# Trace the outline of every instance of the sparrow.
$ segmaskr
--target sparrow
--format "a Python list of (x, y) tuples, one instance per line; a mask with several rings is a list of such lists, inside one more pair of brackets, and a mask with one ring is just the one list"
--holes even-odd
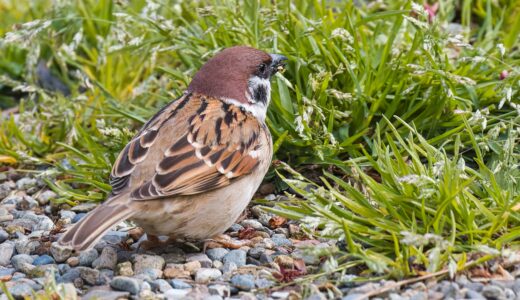
[(221, 51), (203, 65), (193, 78), (186, 91), (177, 99), (168, 104), (152, 117), (122, 150), (114, 164), (110, 177), (111, 192), (106, 200), (65, 232), (57, 242), (80, 252), (91, 247), (114, 225), (128, 219), (134, 222), (146, 232), (148, 237), (167, 236), (176, 239), (203, 240), (219, 236), (229, 228), (245, 209), (262, 181), (270, 165), (272, 157), (272, 139), (265, 122), (271, 91), (270, 78), (276, 73), (284, 69), (286, 57), (278, 54), (272, 54), (247, 46), (235, 46)]

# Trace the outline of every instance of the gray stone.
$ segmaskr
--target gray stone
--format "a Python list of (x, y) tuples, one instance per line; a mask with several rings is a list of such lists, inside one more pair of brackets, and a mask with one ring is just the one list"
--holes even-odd
[(255, 282), (256, 287), (263, 289), (271, 287), (275, 285), (275, 283), (274, 281), (263, 278), (258, 278), (260, 279), (256, 279)]
[(15, 246), (13, 242), (7, 241), (8, 242), (1, 243), (0, 246), (0, 266), (6, 266), (10, 264), (11, 258), (13, 254)]
[(238, 250), (233, 250), (228, 253), (224, 256), (222, 262), (223, 260), (224, 265), (231, 263), (233, 263), (238, 267), (244, 266), (246, 263), (247, 254), (244, 250), (236, 249)]
[(12, 257), (11, 262), (15, 269), (22, 272), (26, 273), (31, 269), (32, 265), (34, 259), (29, 255), (25, 254), (19, 254)]
[(271, 236), (271, 240), (274, 242), (277, 247), (292, 246), (292, 242), (288, 239), (287, 239), (285, 235), (281, 234), (275, 234)]
[(160, 256), (154, 255), (150, 255), (140, 254), (135, 256), (134, 261), (134, 268), (135, 274), (138, 274), (143, 272), (143, 270), (148, 269), (155, 269), (162, 270), (165, 264), (165, 259)]
[(122, 276), (133, 276), (134, 274), (131, 262), (127, 261), (117, 264), (116, 269), (116, 274)]
[(230, 251), (224, 248), (214, 248), (206, 251), (207, 256), (212, 260), (222, 261), (223, 257)]
[(116, 300), (125, 299), (129, 298), (130, 294), (129, 292), (121, 291), (116, 291), (100, 289), (93, 289), (88, 292), (88, 293), (81, 297), (82, 300), (101, 300), (99, 299), (108, 300)]
[(61, 219), (69, 219), (72, 223), (72, 221), (76, 215), (76, 213), (72, 211), (68, 210), (62, 210), (61, 209), (60, 214)]
[(169, 300), (179, 300), (186, 299), (187, 294), (190, 292), (190, 289), (170, 289), (164, 293), (164, 297)]
[(186, 256), (186, 261), (187, 263), (191, 262), (196, 261), (200, 262), (201, 267), (206, 268), (211, 268), (212, 264), (212, 260), (205, 254), (201, 253), (197, 253), (195, 254), (190, 254)]
[(248, 227), (251, 228), (258, 230), (259, 230), (263, 229), (263, 225), (258, 221), (253, 219), (248, 219), (244, 220), (239, 224), (246, 228)]
[(264, 254), (266, 250), (267, 249), (260, 247), (255, 247), (250, 249), (249, 248), (248, 255), (251, 257), (257, 259), (259, 259), (263, 252)]
[(109, 247), (105, 247), (102, 251), (100, 256), (92, 262), (92, 266), (97, 269), (107, 269), (114, 270), (116, 266), (117, 262), (117, 254), (115, 250), (113, 248)]
[(162, 279), (158, 279), (152, 282), (152, 286), (155, 288), (153, 289), (162, 293), (166, 292), (167, 290), (172, 289), (172, 287), (166, 280)]
[(184, 252), (180, 249), (178, 248), (174, 248), (169, 252), (162, 255), (162, 256), (164, 259), (166, 264), (170, 263), (177, 264), (181, 264), (186, 262), (186, 256)]
[(80, 273), (80, 277), (87, 283), (91, 285), (96, 285), (100, 278), (100, 274), (99, 270), (81, 266), (76, 268), (79, 272)]
[(133, 278), (122, 276), (115, 276), (110, 283), (110, 286), (116, 290), (125, 291), (129, 292), (134, 295), (138, 294), (140, 289), (140, 285), (138, 280)]
[(0, 268), (0, 277), (8, 276), (13, 275), (13, 274), (16, 270), (13, 268)]
[(77, 213), (73, 219), (71, 221), (73, 224), (79, 222), (82, 218), (86, 216), (86, 213)]
[(97, 250), (93, 249), (91, 249), (84, 251), (80, 252), (79, 259), (79, 265), (82, 266), (92, 266), (92, 263), (98, 258), (98, 254)]
[(36, 258), (35, 258), (32, 264), (36, 266), (41, 265), (54, 264), (55, 262), (53, 258), (51, 256), (47, 255), (42, 255)]
[(1, 229), (0, 230), (0, 243), (2, 243), (8, 239), (9, 237), (9, 235), (5, 230)]
[(468, 289), (465, 296), (468, 299), (473, 299), (484, 300), (487, 298), (483, 296), (483, 295), (476, 291)]
[(208, 288), (210, 295), (216, 295), (225, 298), (230, 297), (231, 291), (230, 293), (230, 288), (228, 285), (222, 284), (212, 284), (214, 285), (209, 285)]
[(231, 279), (231, 284), (241, 290), (248, 291), (254, 289), (255, 285), (255, 279), (253, 275), (249, 274), (240, 274), (238, 275), (234, 275)]
[(516, 295), (513, 290), (509, 288), (505, 288), (504, 290), (505, 298), (508, 299), (516, 299)]
[(516, 278), (514, 282), (511, 288), (512, 288), (512, 289), (516, 294), (520, 294), (520, 278)]
[(57, 198), (57, 194), (54, 192), (50, 190), (48, 190), (36, 196), (36, 200), (38, 201), (40, 205), (45, 205), (47, 204), (52, 200)]
[(357, 293), (354, 293), (350, 294), (340, 299), (345, 300), (353, 300), (364, 299), (364, 294)]
[(235, 223), (229, 228), (229, 231), (233, 232), (237, 232), (243, 229), (244, 227), (242, 225)]
[(126, 241), (129, 237), (129, 236), (128, 232), (116, 231), (109, 231), (102, 237), (102, 241), (105, 241), (107, 244), (112, 245), (117, 245)]
[(17, 199), (16, 208), (19, 210), (30, 210), (39, 206), (38, 202), (33, 198), (30, 196), (27, 195)]
[(490, 299), (506, 299), (504, 291), (501, 287), (494, 285), (485, 285), (481, 293), (485, 298)]
[(53, 242), (50, 249), (51, 254), (58, 263), (61, 263), (66, 261), (72, 254), (72, 249), (61, 245), (56, 242)]
[(11, 189), (7, 183), (4, 183), (0, 184), (0, 200), (1, 200), (7, 197), (10, 193)]
[(259, 259), (261, 263), (266, 264), (272, 263), (273, 262), (273, 258), (265, 252), (261, 254)]
[(114, 271), (109, 269), (102, 269), (98, 271), (100, 271), (99, 278), (99, 283), (97, 284), (107, 284), (111, 281), (114, 276)]
[(73, 283), (76, 279), (82, 277), (78, 268), (73, 268), (75, 269), (71, 269), (64, 273), (62, 276), (58, 277), (57, 282), (60, 283)]
[(195, 275), (195, 282), (199, 283), (204, 284), (217, 279), (221, 277), (222, 275), (221, 271), (217, 269), (206, 268), (202, 268), (198, 270), (197, 271)]
[(141, 272), (136, 274), (141, 275), (142, 275), (141, 278), (146, 279), (154, 280), (162, 277), (163, 273), (163, 271), (159, 269), (147, 268), (139, 270)]
[(25, 191), (33, 187), (36, 187), (37, 185), (37, 180), (33, 178), (25, 177), (23, 177), (16, 182), (16, 188), (19, 190)]
[(189, 284), (181, 280), (177, 279), (171, 279), (170, 282), (171, 286), (176, 289), (188, 289), (193, 287)]
[(24, 299), (25, 296), (31, 297), (32, 293), (32, 288), (29, 284), (25, 283), (18, 283), (8, 288), (8, 290), (15, 299)]
[(40, 247), (41, 244), (40, 244), (39, 240), (35, 239), (23, 238), (15, 241), (15, 246), (17, 253), (22, 254), (30, 254)]
[(230, 263), (224, 264), (223, 269), (222, 267), (222, 272), (225, 274), (230, 274), (237, 269), (237, 265), (235, 263), (231, 262)]

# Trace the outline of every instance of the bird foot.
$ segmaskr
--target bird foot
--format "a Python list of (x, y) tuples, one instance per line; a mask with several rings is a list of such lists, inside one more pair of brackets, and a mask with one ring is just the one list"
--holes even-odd
[(238, 249), (244, 246), (246, 246), (250, 245), (250, 241), (233, 240), (232, 238), (227, 235), (223, 234), (221, 234), (207, 240), (204, 242), (203, 251), (205, 253), (207, 248), (208, 249), (223, 247), (231, 249)]

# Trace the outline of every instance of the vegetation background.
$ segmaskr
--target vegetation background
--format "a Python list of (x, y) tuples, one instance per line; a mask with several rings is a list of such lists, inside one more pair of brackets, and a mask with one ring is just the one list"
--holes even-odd
[(409, 1), (208, 1), (127, 1), (93, 0), (59, 1), (0, 0), (0, 109), (19, 105), (19, 114), (2, 114), (0, 128), (0, 162), (40, 176), (61, 196), (58, 202), (73, 204), (85, 201), (102, 201), (110, 189), (107, 180), (112, 161), (144, 121), (183, 92), (192, 75), (207, 59), (225, 47), (242, 44), (289, 56), (288, 71), (274, 79), (273, 98), (267, 121), (275, 142), (275, 163), (266, 180), (274, 182), (279, 193), (286, 193), (287, 199), (266, 209), (302, 222), (310, 234), (339, 240), (336, 255), (330, 257), (325, 272), (348, 272), (356, 268), (365, 275), (401, 277), (447, 269), (452, 273), (462, 269), (479, 257), (479, 261), (514, 254), (520, 233), (520, 144), (520, 67), (520, 1), (463, 0), (416, 3)]

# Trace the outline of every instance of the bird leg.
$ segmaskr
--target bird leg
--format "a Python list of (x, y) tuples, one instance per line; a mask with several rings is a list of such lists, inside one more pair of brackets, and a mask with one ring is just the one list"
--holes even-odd
[(231, 249), (238, 249), (244, 246), (246, 246), (250, 245), (250, 241), (235, 240), (231, 239), (232, 238), (227, 235), (223, 234), (219, 234), (219, 235), (213, 237), (213, 238), (205, 240), (203, 248), (203, 253), (205, 253), (207, 248), (211, 249), (214, 248), (223, 247)]

